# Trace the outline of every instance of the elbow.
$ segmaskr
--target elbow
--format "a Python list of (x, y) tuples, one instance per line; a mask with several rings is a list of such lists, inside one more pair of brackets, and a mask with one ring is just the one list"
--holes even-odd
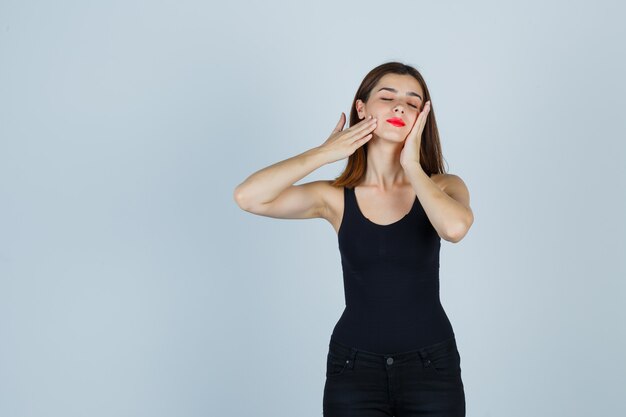
[(233, 198), (238, 207), (245, 211), (249, 211), (249, 209), (245, 199), (245, 197), (242, 191), (238, 185), (234, 190), (233, 194)]
[(461, 241), (463, 239), (464, 235), (465, 234), (449, 234), (448, 236), (447, 234), (445, 240), (452, 243), (457, 243)]
[(470, 211), (466, 219), (463, 221), (457, 223), (451, 227), (446, 231), (444, 239), (452, 243), (457, 243), (461, 241), (465, 236), (468, 232), (474, 220), (473, 215)]
[(464, 233), (450, 231), (452, 232), (446, 232), (443, 238), (447, 241), (453, 243), (458, 243), (464, 237)]

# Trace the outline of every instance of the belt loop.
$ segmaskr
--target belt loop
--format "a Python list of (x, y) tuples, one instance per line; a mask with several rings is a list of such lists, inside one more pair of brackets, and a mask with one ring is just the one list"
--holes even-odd
[(431, 360), (430, 360), (427, 352), (425, 351), (419, 351), (420, 358), (422, 359), (422, 363), (424, 367), (429, 367), (431, 364)]

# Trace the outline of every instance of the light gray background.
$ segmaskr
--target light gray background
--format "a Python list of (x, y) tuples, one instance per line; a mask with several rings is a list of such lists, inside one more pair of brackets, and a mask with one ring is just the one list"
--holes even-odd
[[(132, 1), (0, 1), (0, 416), (35, 416), (321, 416), (326, 352), (331, 331), (344, 306), (341, 267), (335, 232), (325, 220), (289, 221), (255, 216), (237, 208), (232, 189), (254, 171), (322, 144), (350, 103), (361, 80), (370, 69), (392, 59), (414, 65), (428, 81), (449, 172), (463, 177), (470, 191), (476, 222), (460, 244), (441, 241), (441, 299), (455, 331), (461, 356), (468, 417), (585, 416), (625, 415), (624, 389), (626, 385), (625, 280), (625, 111), (624, 8), (618, 1), (444, 2), (252, 2)], [(346, 160), (322, 167), (301, 182), (335, 178)]]

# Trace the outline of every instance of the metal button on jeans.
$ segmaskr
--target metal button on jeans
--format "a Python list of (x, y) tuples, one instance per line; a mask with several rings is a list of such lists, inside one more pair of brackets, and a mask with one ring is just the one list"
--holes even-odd
[(390, 365), (393, 363), (393, 358), (389, 357), (388, 359), (387, 357), (387, 364)]

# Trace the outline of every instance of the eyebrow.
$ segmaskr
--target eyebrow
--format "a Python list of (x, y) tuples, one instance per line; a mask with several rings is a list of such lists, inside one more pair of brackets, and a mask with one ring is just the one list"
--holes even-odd
[[(395, 93), (399, 92), (396, 89), (388, 87), (383, 87), (378, 90), (378, 91), (387, 90)], [(410, 91), (411, 92), (407, 92), (407, 96), (414, 96), (420, 98), (423, 102), (423, 98), (418, 94), (414, 92)]]

